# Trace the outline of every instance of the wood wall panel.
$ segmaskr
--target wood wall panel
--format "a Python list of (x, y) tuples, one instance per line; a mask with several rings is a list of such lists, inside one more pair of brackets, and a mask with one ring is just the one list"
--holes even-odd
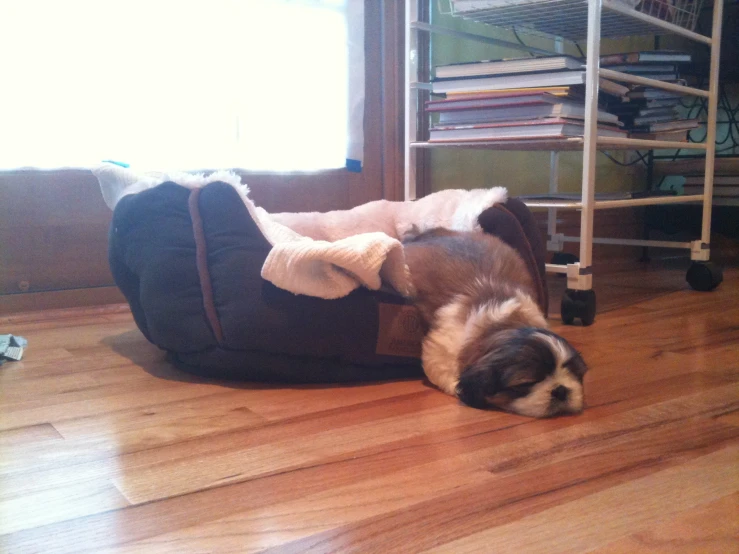
[(107, 261), (107, 234), (112, 214), (103, 201), (97, 181), (89, 170), (33, 171), (29, 170), (0, 173), (0, 202), (3, 212), (0, 222), (0, 295), (39, 292), (114, 285)]

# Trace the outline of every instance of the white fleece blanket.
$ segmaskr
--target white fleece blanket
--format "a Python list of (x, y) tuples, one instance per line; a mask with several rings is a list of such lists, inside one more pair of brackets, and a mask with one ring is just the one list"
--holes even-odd
[(242, 184), (239, 175), (225, 171), (218, 171), (209, 175), (181, 173), (140, 173), (106, 162), (92, 170), (98, 179), (105, 202), (112, 210), (122, 197), (140, 192), (167, 181), (172, 181), (188, 188), (197, 188), (216, 181), (226, 182), (237, 190), (249, 213), (272, 247), (262, 268), (262, 277), (280, 288), (296, 293), (328, 299), (343, 297), (361, 286), (377, 291), (385, 282), (407, 297), (413, 292), (401, 242), (405, 235), (439, 227), (461, 230), (476, 229), (478, 215), (493, 204), (506, 201), (507, 189), (500, 187), (468, 191), (455, 189), (438, 192), (413, 202), (373, 201), (350, 210), (321, 213), (294, 213), (272, 214), (257, 206), (248, 198), (248, 187)]

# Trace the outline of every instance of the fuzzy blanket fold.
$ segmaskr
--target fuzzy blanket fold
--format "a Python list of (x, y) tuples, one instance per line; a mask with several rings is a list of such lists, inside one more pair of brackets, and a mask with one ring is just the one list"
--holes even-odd
[(257, 206), (248, 198), (248, 188), (241, 184), (239, 175), (223, 171), (206, 176), (181, 173), (159, 173), (142, 175), (114, 164), (103, 164), (92, 170), (100, 183), (102, 193), (107, 205), (113, 210), (121, 197), (142, 191), (170, 180), (187, 188), (197, 188), (216, 181), (226, 182), (238, 191), (251, 216), (272, 247), (262, 268), (262, 277), (280, 288), (296, 293), (328, 299), (343, 297), (361, 286), (377, 291), (385, 282), (407, 297), (413, 292), (401, 241), (405, 235), (438, 227), (460, 230), (473, 230), (479, 227), (478, 218), (482, 212), (496, 204), (506, 202), (506, 189), (499, 187), (475, 190), (444, 190), (412, 202), (375, 201), (348, 210), (323, 213), (290, 213), (270, 214)]

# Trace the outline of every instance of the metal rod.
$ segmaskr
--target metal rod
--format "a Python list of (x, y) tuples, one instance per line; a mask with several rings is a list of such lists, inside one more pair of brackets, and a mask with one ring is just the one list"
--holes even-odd
[(703, 210), (702, 215), (702, 226), (701, 241), (705, 244), (710, 244), (712, 208), (715, 160), (717, 108), (718, 104), (718, 91), (721, 33), (721, 28), (723, 13), (723, 1), (717, 0), (713, 4), (712, 41), (709, 80), (707, 131), (705, 142), (707, 146), (705, 166)]
[(418, 37), (417, 32), (411, 30), (411, 24), (417, 20), (418, 10), (418, 0), (407, 0), (405, 8), (406, 31), (404, 52), (405, 56), (405, 91), (404, 174), (404, 200), (416, 200), (416, 160), (417, 152), (409, 145), (417, 140), (417, 134), (418, 100), (419, 90), (411, 85), (418, 83)]
[[(531, 151), (581, 151), (584, 142), (582, 136), (563, 139), (539, 139), (519, 140), (515, 139), (495, 140), (438, 141), (426, 142), (413, 142), (410, 147), (417, 148), (456, 148)], [(605, 150), (666, 149), (683, 149), (706, 150), (706, 143), (695, 143), (668, 141), (660, 141), (614, 137), (598, 137), (597, 149), (601, 151)]]
[(619, 146), (626, 146), (635, 149), (687, 149), (706, 150), (706, 143), (694, 143), (671, 141), (662, 141), (639, 139), (615, 137), (598, 137), (598, 143), (602, 150), (608, 148), (601, 148), (608, 145)]
[(658, 80), (641, 77), (607, 69), (601, 67), (600, 72), (601, 77), (611, 79), (611, 80), (643, 85), (647, 86), (694, 96), (705, 97), (709, 97), (709, 92), (700, 89), (679, 85)]
[[(691, 242), (656, 241), (654, 240), (620, 239), (598, 238), (593, 238), (592, 241), (596, 244), (617, 245), (630, 246), (657, 247), (683, 249), (691, 250)], [(580, 242), (580, 237), (566, 236), (562, 237), (563, 242)]]
[(592, 264), (592, 247), (593, 225), (595, 202), (595, 189), (597, 142), (597, 105), (599, 81), (600, 34), (602, 0), (588, 0), (588, 22), (586, 70), (585, 113), (582, 182), (582, 205), (580, 234), (583, 239), (580, 244), (580, 263), (582, 268), (589, 268)]
[(599, 201), (595, 203), (595, 209), (609, 209), (640, 206), (691, 203), (701, 202), (705, 195), (697, 195), (663, 196), (618, 200), (609, 200)]
[[(703, 201), (703, 195), (682, 195), (678, 196), (662, 196), (617, 200), (594, 201), (594, 208), (595, 210), (633, 207), (651, 205), (681, 204), (684, 203), (697, 203)], [(531, 200), (524, 203), (531, 208), (551, 208), (580, 210), (584, 207), (581, 201), (547, 201)]]
[(547, 272), (552, 273), (559, 273), (566, 274), (567, 272), (567, 265), (553, 264), (545, 264), (545, 268)]
[(484, 43), (527, 52), (544, 55), (553, 55), (553, 51), (520, 44), (473, 33), (458, 31), (441, 26), (426, 23), (417, 21), (414, 21), (410, 24), (412, 29), (450, 36)]

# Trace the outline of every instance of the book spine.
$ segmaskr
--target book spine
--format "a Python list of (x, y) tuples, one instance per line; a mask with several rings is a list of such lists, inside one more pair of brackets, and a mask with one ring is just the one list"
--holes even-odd
[(628, 53), (626, 54), (615, 54), (603, 56), (600, 59), (600, 66), (636, 63), (640, 62), (639, 61), (639, 53)]

